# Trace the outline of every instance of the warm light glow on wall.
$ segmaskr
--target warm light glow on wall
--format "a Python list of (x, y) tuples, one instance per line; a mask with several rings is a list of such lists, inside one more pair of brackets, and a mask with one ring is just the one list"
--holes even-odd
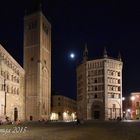
[(67, 111), (63, 113), (63, 120), (67, 122), (74, 121), (75, 121), (76, 117), (76, 112), (72, 113), (69, 113), (69, 111)]
[(59, 118), (57, 113), (51, 113), (50, 121), (51, 120), (58, 120), (58, 118)]
[[(69, 111), (65, 111), (64, 113), (63, 111), (63, 121), (68, 122), (77, 120), (76, 119), (76, 112), (70, 113)], [(58, 121), (59, 120), (59, 116), (58, 113), (51, 113), (51, 115), (50, 120), (54, 120)]]
[(76, 113), (72, 113), (71, 115), (72, 117), (73, 122), (76, 118)]
[(67, 112), (63, 112), (63, 119), (64, 121), (68, 121), (69, 120), (69, 116)]

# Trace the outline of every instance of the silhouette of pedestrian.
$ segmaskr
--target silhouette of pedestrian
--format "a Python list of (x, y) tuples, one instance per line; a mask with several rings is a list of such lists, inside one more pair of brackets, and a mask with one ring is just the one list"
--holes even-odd
[(79, 125), (80, 123), (80, 121), (78, 117), (77, 120), (76, 124)]

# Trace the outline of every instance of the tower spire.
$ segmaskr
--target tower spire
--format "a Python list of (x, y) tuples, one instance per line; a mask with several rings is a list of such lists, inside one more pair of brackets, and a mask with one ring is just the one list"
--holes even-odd
[(40, 1), (38, 9), (40, 11), (42, 11), (42, 2)]
[(26, 9), (25, 9), (24, 13), (25, 11), (25, 15), (29, 15), (35, 12), (42, 12), (42, 0), (34, 0), (32, 4), (32, 6), (31, 6)]
[(83, 54), (83, 59), (85, 62), (88, 58), (88, 54), (87, 43), (85, 43), (85, 48)]
[(104, 58), (107, 58), (108, 57), (106, 47), (104, 47), (104, 53), (103, 54)]
[(121, 61), (122, 61), (121, 54), (119, 51), (118, 56), (118, 60)]

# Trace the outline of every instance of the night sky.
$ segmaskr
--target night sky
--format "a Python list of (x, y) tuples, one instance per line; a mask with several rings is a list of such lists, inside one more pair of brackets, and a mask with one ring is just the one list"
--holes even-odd
[[(42, 3), (43, 12), (52, 25), (52, 90), (57, 91), (61, 94), (69, 97), (76, 98), (76, 66), (78, 62), (82, 59), (82, 55), (84, 48), (86, 42), (88, 47), (89, 53), (89, 59), (93, 58), (102, 57), (104, 45), (106, 47), (109, 55), (113, 57), (117, 57), (119, 50), (122, 55), (122, 59), (124, 63), (123, 72), (123, 96), (127, 95), (133, 91), (140, 91), (140, 2), (130, 0), (118, 2), (117, 0), (108, 1), (102, 0), (82, 0), (44, 0)], [(25, 9), (32, 9), (35, 5), (35, 0), (26, 0), (22, 1), (20, 0), (16, 1), (12, 0), (3, 0), (0, 4), (0, 42), (4, 47), (22, 66), (23, 64), (23, 21), (24, 13)], [(75, 59), (71, 59), (69, 56), (71, 52), (74, 52), (76, 56)]]

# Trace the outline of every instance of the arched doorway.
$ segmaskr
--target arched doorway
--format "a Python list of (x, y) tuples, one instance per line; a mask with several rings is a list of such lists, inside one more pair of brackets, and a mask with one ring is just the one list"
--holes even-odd
[(18, 109), (16, 108), (14, 108), (14, 121), (17, 121), (18, 119)]
[(94, 119), (100, 119), (100, 111), (94, 111)]
[(33, 116), (30, 116), (30, 121), (34, 120), (33, 119)]
[(92, 104), (91, 113), (91, 115), (92, 119), (96, 120), (103, 119), (103, 103), (101, 102), (97, 102), (99, 101), (95, 102)]

